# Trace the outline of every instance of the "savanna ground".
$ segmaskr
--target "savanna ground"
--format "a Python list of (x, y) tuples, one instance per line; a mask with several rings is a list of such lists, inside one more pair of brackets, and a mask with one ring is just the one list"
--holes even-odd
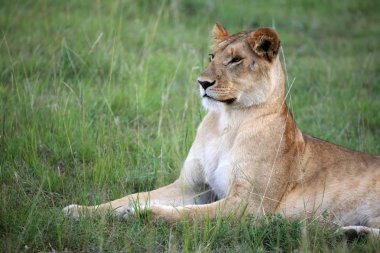
[(206, 64), (210, 40), (210, 31), (215, 21), (220, 21), (233, 32), (264, 26), (275, 26), (281, 37), (288, 75), (288, 103), (300, 128), (307, 133), (354, 149), (371, 153), (380, 153), (380, 46), (380, 5), (375, 1), (202, 1), (178, 1), (174, 0), (158, 1), (36, 1), (0, 0), (0, 249), (5, 252), (36, 251), (112, 252), (147, 251), (206, 251), (232, 252), (237, 251), (380, 252), (380, 242), (366, 238), (347, 243), (332, 225), (309, 220), (291, 221), (274, 216), (257, 219), (251, 216), (238, 220), (231, 218), (191, 225), (184, 220), (170, 228), (163, 221), (153, 222), (147, 214), (125, 221), (109, 216), (88, 217), (77, 221), (65, 219), (60, 210), (70, 203), (92, 204), (104, 202), (133, 192), (152, 189), (167, 184), (176, 178), (195, 134), (196, 128), (205, 113), (200, 104), (196, 79)]

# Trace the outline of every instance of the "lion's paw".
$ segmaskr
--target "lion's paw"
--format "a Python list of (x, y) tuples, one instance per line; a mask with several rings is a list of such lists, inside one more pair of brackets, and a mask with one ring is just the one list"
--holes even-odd
[(133, 215), (137, 212), (136, 211), (134, 207), (128, 206), (122, 206), (120, 207), (119, 207), (114, 210), (117, 217), (127, 220), (128, 219)]
[(80, 216), (79, 211), (79, 205), (78, 205), (73, 204), (69, 205), (63, 208), (62, 211), (67, 217), (75, 219), (79, 219)]
[(347, 227), (342, 227), (340, 230), (342, 231), (344, 236), (349, 240), (353, 240), (364, 236), (377, 237), (377, 239), (380, 235), (380, 229), (362, 226), (345, 226)]

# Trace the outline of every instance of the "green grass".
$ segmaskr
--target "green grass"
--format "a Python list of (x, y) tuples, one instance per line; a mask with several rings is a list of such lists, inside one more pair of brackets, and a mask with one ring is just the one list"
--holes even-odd
[(178, 1), (174, 0), (158, 1), (30, 1), (2, 0), (0, 6), (0, 250), (6, 252), (33, 251), (117, 252), (122, 251), (214, 251), (227, 252), (242, 251), (355, 252), (379, 252), (380, 242), (367, 239), (346, 243), (333, 227), (313, 221), (287, 221), (276, 216), (262, 218), (246, 217), (242, 220), (226, 219), (190, 225), (185, 220), (170, 228), (162, 222), (154, 222), (147, 217), (123, 221), (107, 216), (97, 216), (74, 221), (65, 219), (60, 212), (61, 208), (70, 203), (91, 204), (104, 202), (133, 192), (152, 189), (167, 184), (176, 178), (195, 134), (196, 128), (205, 113), (199, 102), (196, 79), (206, 64), (210, 41), (209, 33), (215, 21), (220, 21), (233, 32), (260, 26), (275, 26), (280, 34), (286, 59), (289, 83), (293, 83), (288, 101), (299, 126), (304, 132), (353, 149), (373, 153), (380, 153), (380, 58), (379, 37), (380, 9), (377, 1), (295, 1)]

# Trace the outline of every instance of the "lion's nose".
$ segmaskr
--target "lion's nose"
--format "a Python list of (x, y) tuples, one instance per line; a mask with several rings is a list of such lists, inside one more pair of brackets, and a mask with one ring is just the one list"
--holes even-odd
[(205, 81), (207, 80), (202, 80), (198, 79), (198, 82), (203, 88), (205, 90), (209, 87), (215, 84), (215, 79), (213, 82)]

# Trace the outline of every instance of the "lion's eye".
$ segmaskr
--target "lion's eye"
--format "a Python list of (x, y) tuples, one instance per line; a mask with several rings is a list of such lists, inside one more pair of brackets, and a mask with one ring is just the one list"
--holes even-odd
[(211, 62), (215, 55), (213, 54), (208, 54), (209, 58), (208, 57), (209, 62)]
[(243, 59), (243, 58), (236, 56), (232, 58), (228, 63), (229, 64), (238, 63), (242, 61)]

